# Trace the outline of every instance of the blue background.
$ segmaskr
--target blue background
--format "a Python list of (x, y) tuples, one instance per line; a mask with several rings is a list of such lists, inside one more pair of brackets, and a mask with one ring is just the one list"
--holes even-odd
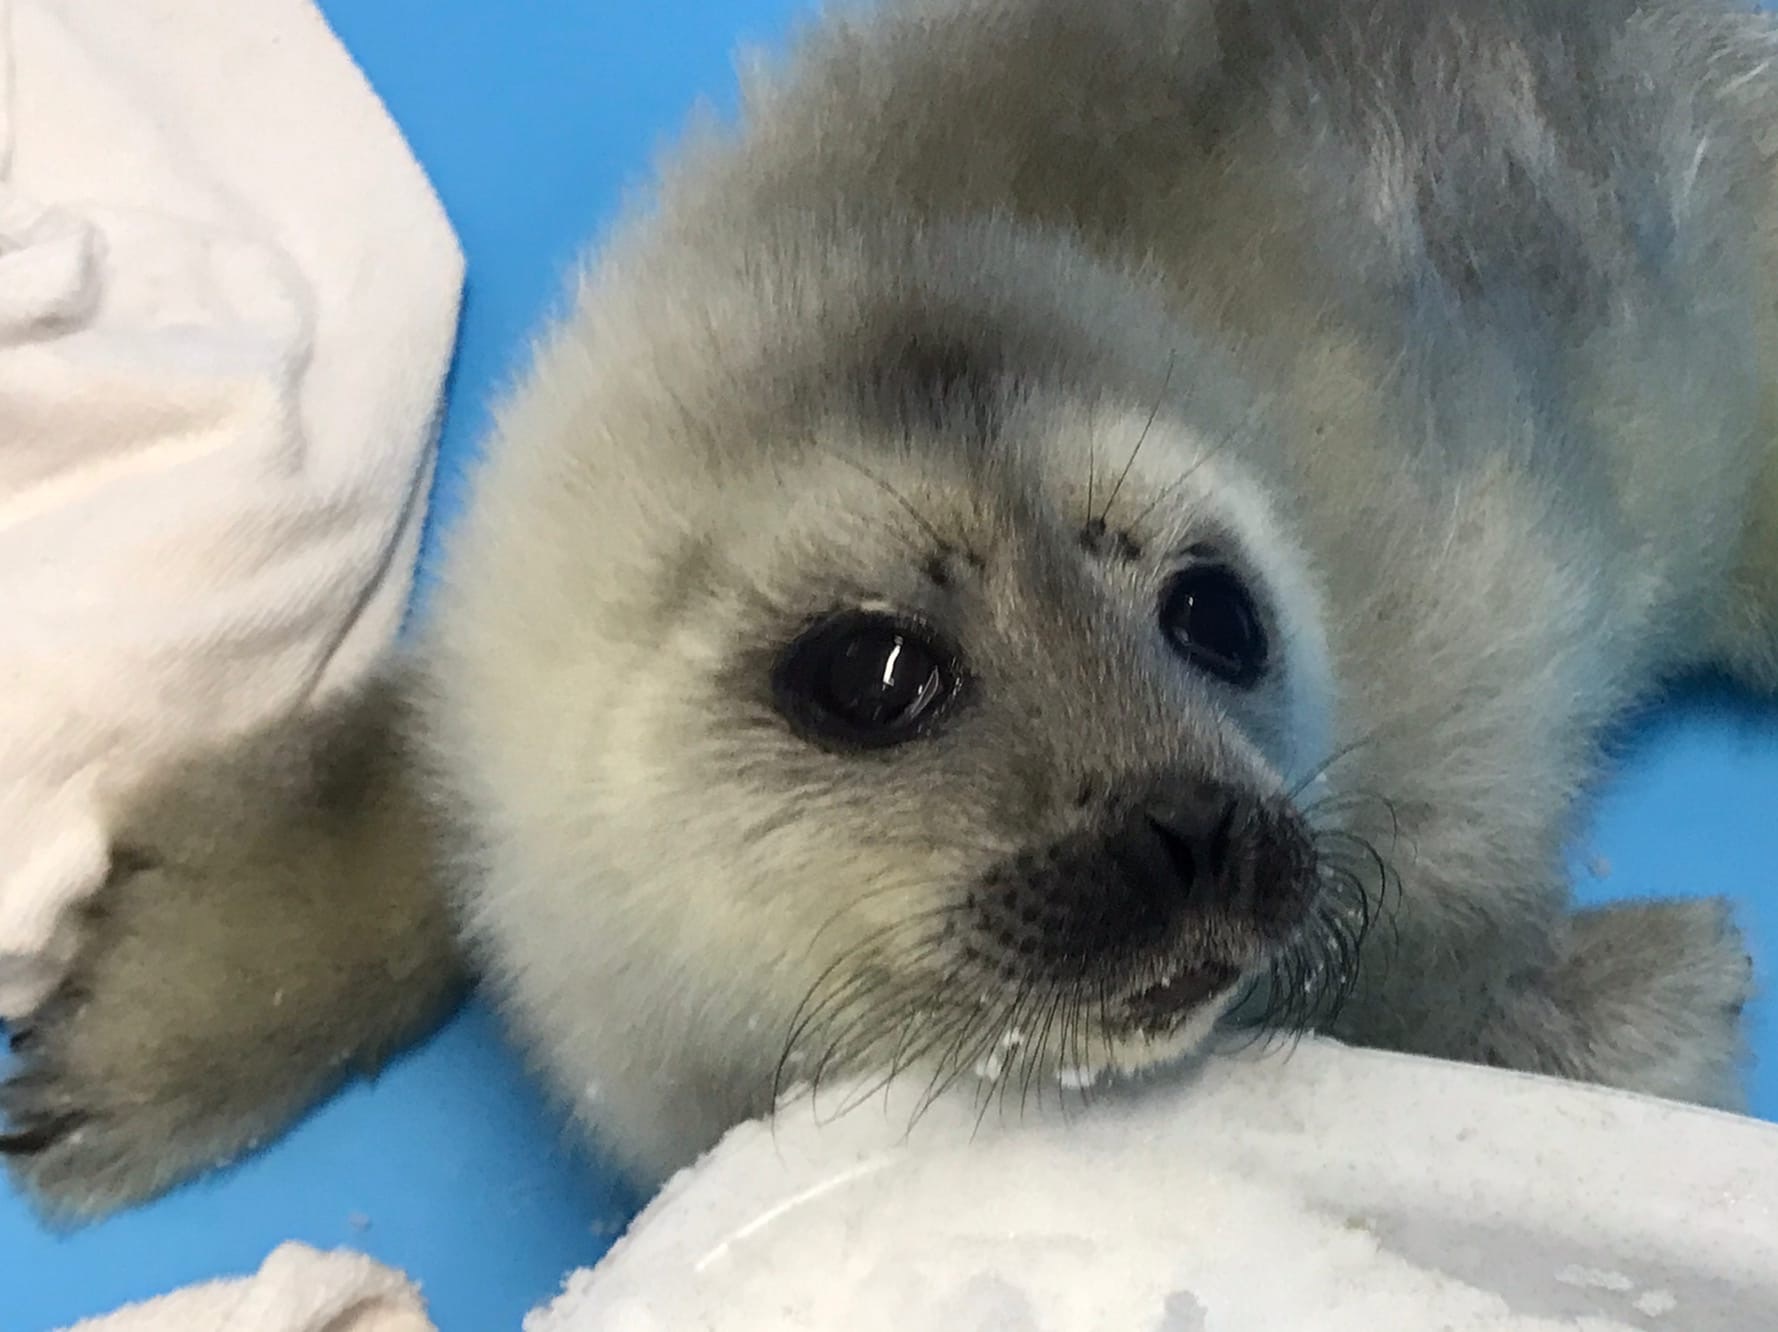
[[(37, 1332), (199, 1279), (252, 1270), (284, 1239), (359, 1247), (417, 1277), (444, 1332), (515, 1330), (525, 1311), (554, 1292), (569, 1269), (597, 1259), (629, 1216), (632, 1202), (564, 1139), (562, 1123), (533, 1092), (486, 1010), (476, 1004), (374, 1083), (355, 1085), (257, 1157), (155, 1204), (67, 1236), (46, 1231), (19, 1198), (0, 1189), (0, 1332)], [(776, 38), (798, 0), (521, 0), (322, 0), (322, 7), (383, 97), (432, 177), (468, 253), (469, 282), (459, 351), (452, 374), (432, 537), (460, 506), (462, 470), (483, 430), (491, 396), (518, 366), (528, 332), (555, 303), (577, 251), (701, 95), (729, 108), (736, 40)], [(1778, 961), (1778, 710), (1723, 688), (1700, 687), (1624, 730), (1617, 772), (1575, 853), (1577, 891), (1585, 898), (1725, 892), (1738, 896), (1765, 979)], [(1765, 1059), (1754, 1081), (1756, 1111), (1778, 1120), (1778, 1021), (1765, 1001), (1751, 1015)]]

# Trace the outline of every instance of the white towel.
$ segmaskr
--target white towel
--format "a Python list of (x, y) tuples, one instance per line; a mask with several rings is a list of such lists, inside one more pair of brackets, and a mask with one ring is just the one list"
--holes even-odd
[(209, 1282), (120, 1310), (113, 1314), (80, 1322), (66, 1332), (435, 1332), (419, 1294), (405, 1278), (362, 1255), (343, 1250), (325, 1253), (294, 1242), (277, 1248), (254, 1277)]
[(409, 591), (430, 469), (433, 418), (454, 338), (463, 260), (443, 211), (387, 114), (309, 0), (0, 0), (0, 1017), (30, 1010), (65, 966), (67, 908), (99, 883), (107, 854), (102, 799), (173, 749), (283, 711), (361, 676), (395, 636)]

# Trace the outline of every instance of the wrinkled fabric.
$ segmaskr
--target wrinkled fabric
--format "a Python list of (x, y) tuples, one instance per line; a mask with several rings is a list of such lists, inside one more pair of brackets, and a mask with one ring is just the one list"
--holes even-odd
[(430, 473), (435, 413), (454, 340), (464, 261), (439, 202), (383, 107), (309, 0), (0, 0), (0, 1018), (29, 1011), (54, 983), (69, 954), (68, 910), (104, 879), (109, 801), (173, 751), (289, 710), (362, 677), (396, 636), (410, 587)]

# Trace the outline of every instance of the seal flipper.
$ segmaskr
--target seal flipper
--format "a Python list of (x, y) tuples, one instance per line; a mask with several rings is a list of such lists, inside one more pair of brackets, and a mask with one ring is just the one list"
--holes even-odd
[(117, 822), (110, 878), (85, 914), (79, 952), (65, 985), (13, 1032), (19, 1068), (0, 1090), (7, 1125), (0, 1146), (14, 1175), (48, 1213), (76, 1220), (151, 1196), (193, 1173), (226, 1161), (279, 1131), (353, 1073), (369, 1071), (441, 1019), (460, 993), (465, 973), (435, 868), (438, 853), (400, 721), (404, 711), (395, 682), (384, 681), (322, 713), (272, 725), (224, 748), (186, 757), (130, 799)]

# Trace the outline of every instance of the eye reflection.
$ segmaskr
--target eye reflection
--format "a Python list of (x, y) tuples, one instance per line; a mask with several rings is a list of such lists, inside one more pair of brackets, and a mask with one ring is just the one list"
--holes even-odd
[(819, 622), (790, 645), (774, 673), (774, 692), (780, 709), (791, 722), (814, 739), (858, 747), (881, 747), (901, 743), (920, 735), (955, 692), (958, 680), (951, 653), (922, 628), (894, 615), (868, 612), (843, 612)]

